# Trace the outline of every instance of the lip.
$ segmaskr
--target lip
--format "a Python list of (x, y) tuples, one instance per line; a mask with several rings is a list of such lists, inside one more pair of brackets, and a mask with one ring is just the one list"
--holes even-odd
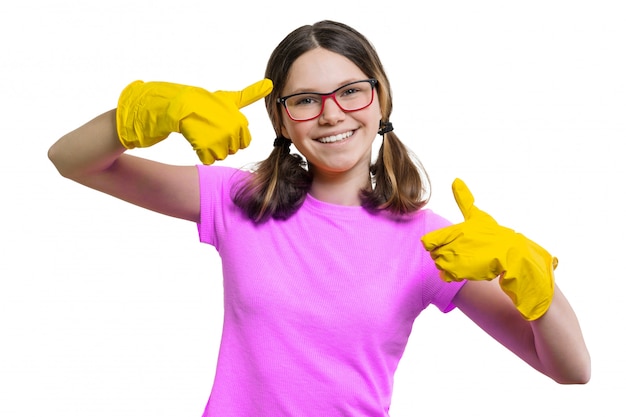
[(335, 144), (342, 143), (354, 136), (356, 129), (352, 129), (354, 130), (349, 130), (336, 133), (331, 133), (323, 136), (314, 140), (317, 142), (323, 144)]

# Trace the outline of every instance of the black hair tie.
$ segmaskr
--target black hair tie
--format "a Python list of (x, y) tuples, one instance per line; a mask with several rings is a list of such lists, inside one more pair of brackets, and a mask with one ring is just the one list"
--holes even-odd
[(286, 138), (282, 136), (278, 136), (274, 141), (273, 147), (283, 147), (287, 149), (289, 149), (292, 142), (291, 141), (291, 140)]
[(391, 122), (384, 122), (381, 120), (379, 124), (379, 129), (378, 134), (382, 135), (381, 136), (389, 132), (393, 131), (393, 126)]

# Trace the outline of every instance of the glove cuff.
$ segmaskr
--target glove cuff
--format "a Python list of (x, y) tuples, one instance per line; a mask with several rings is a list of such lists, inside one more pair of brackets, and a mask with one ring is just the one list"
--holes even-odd
[(137, 92), (144, 83), (138, 80), (131, 83), (125, 87), (122, 91), (118, 100), (118, 105), (116, 111), (116, 126), (119, 140), (125, 148), (130, 149), (137, 147), (140, 143), (141, 139), (137, 137), (134, 127), (135, 114), (133, 110), (136, 99)]
[(119, 139), (123, 146), (128, 149), (132, 149), (136, 147), (149, 147), (169, 136), (173, 132), (179, 132), (180, 111), (176, 109), (184, 101), (180, 96), (188, 87), (183, 85), (164, 82), (153, 82), (145, 83), (139, 80), (131, 83), (121, 92), (116, 113), (116, 126)]
[(500, 278), (500, 284), (503, 290), (511, 299), (518, 310), (526, 320), (533, 321), (543, 316), (551, 304), (555, 287), (554, 270), (559, 260), (552, 256), (544, 249), (535, 243), (518, 234), (522, 238), (526, 241), (526, 250), (513, 250), (509, 253), (508, 266), (516, 265), (514, 275), (505, 271)]

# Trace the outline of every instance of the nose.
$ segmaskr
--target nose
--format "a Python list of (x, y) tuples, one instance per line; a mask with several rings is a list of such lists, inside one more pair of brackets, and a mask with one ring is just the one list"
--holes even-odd
[(320, 121), (329, 124), (335, 124), (340, 121), (344, 119), (345, 113), (339, 105), (336, 100), (335, 95), (330, 95), (332, 96), (325, 97), (322, 104), (322, 110), (320, 118)]

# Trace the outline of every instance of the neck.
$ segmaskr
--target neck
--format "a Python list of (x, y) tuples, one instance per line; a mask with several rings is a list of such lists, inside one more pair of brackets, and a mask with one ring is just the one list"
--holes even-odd
[(371, 187), (371, 180), (368, 172), (366, 177), (362, 173), (358, 175), (353, 175), (346, 173), (326, 173), (316, 172), (313, 166), (308, 168), (312, 170), (313, 178), (310, 193), (315, 199), (325, 202), (333, 204), (349, 206), (361, 206), (360, 192), (362, 189)]

